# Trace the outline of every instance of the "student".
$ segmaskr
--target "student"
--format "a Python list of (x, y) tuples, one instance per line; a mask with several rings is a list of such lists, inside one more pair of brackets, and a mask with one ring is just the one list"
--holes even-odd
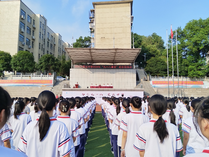
[(182, 124), (184, 124), (185, 120), (190, 117), (192, 116), (192, 112), (190, 112), (189, 100), (188, 99), (184, 99), (183, 102), (184, 106), (182, 107), (181, 108), (179, 112), (179, 114), (182, 119)]
[[(185, 120), (184, 124), (182, 126), (182, 131), (184, 132), (183, 145), (183, 154), (185, 155), (195, 153), (201, 153), (205, 147), (209, 146), (209, 144), (206, 138), (199, 136), (198, 132), (196, 130), (195, 126), (193, 122), (193, 116)], [(194, 112), (198, 107), (199, 104), (201, 100), (199, 99), (193, 99), (191, 103), (191, 112), (194, 113)]]
[(121, 155), (121, 148), (122, 138), (123, 132), (120, 128), (122, 118), (127, 114), (130, 112), (129, 107), (130, 107), (129, 100), (125, 99), (123, 99), (122, 104), (123, 111), (118, 114), (116, 118), (115, 125), (119, 126), (118, 127), (118, 131), (119, 129), (118, 134), (118, 138), (117, 142), (118, 150), (118, 156), (120, 157)]
[(139, 152), (138, 151), (134, 149), (133, 145), (135, 138), (136, 133), (139, 128), (143, 123), (147, 123), (149, 120), (149, 118), (147, 116), (143, 115), (141, 111), (140, 112), (142, 103), (141, 98), (137, 97), (132, 97), (130, 103), (132, 110), (130, 113), (125, 115), (122, 119), (121, 123), (120, 128), (123, 132), (121, 148), (121, 157), (134, 157), (139, 156)]
[[(209, 142), (209, 98), (206, 98), (202, 100), (199, 104), (197, 108), (194, 113), (195, 119), (194, 121), (197, 126), (195, 127), (197, 131), (200, 135), (201, 136), (203, 135)], [(208, 157), (209, 155), (209, 147), (206, 148), (205, 147), (201, 153), (199, 153), (189, 154), (184, 157)], [(199, 130), (200, 128), (200, 132)]]
[(41, 111), (42, 111), (40, 116), (37, 120), (30, 123), (26, 128), (23, 133), (20, 141), (18, 147), (18, 151), (22, 152), (29, 156), (30, 157), (43, 157), (47, 156), (54, 157), (62, 156), (65, 157), (69, 157), (70, 155), (71, 150), (72, 146), (70, 141), (70, 137), (67, 129), (64, 123), (57, 121), (55, 117), (53, 117), (53, 110), (55, 107), (55, 96), (52, 92), (48, 91), (44, 91), (39, 94), (38, 99), (38, 105)]
[[(9, 118), (10, 116), (10, 108), (12, 104), (11, 98), (7, 91), (6, 91), (2, 88), (0, 86), (0, 103), (1, 101), (0, 106), (0, 128), (1, 130)], [(25, 157), (27, 156), (17, 151), (1, 146), (0, 147), (0, 156), (5, 157)]]
[(3, 127), (3, 128), (0, 129), (0, 146), (5, 146), (3, 147), (11, 148), (10, 141), (11, 137), (11, 133), (9, 128), (7, 124), (6, 123)]
[(17, 150), (19, 141), (20, 141), (21, 136), (24, 131), (24, 130), (29, 123), (31, 122), (31, 118), (30, 115), (24, 113), (23, 111), (25, 107), (25, 105), (23, 101), (17, 101), (15, 104), (14, 116), (13, 114), (12, 118), (11, 116), (8, 122), (9, 127), (12, 131), (12, 144), (11, 148)]
[(118, 157), (118, 149), (117, 145), (118, 129), (118, 125), (115, 124), (116, 122), (117, 115), (120, 113), (120, 100), (117, 98), (113, 98), (113, 107), (110, 111), (110, 115), (109, 120), (110, 118), (110, 122), (112, 125), (112, 130), (111, 128), (112, 134), (112, 140), (114, 155), (114, 157)]
[(165, 99), (162, 95), (153, 95), (149, 101), (150, 111), (152, 113), (153, 117), (150, 121), (151, 122), (141, 125), (137, 131), (135, 138), (134, 147), (138, 152), (140, 155), (140, 157), (174, 157), (179, 156), (179, 152), (183, 149), (180, 136), (178, 130), (174, 124), (168, 123), (163, 120), (162, 115), (166, 112), (167, 108), (167, 103)]
[(31, 97), (31, 103), (27, 106), (30, 108), (30, 112), (34, 111), (34, 106), (36, 102), (36, 98), (35, 97)]
[(41, 114), (41, 111), (38, 106), (37, 101), (36, 101), (33, 106), (34, 107), (34, 111), (31, 111), (30, 114), (32, 121), (36, 120)]
[(27, 114), (30, 114), (30, 108), (28, 106), (30, 103), (30, 99), (26, 97), (23, 99), (23, 101), (25, 105), (24, 111), (23, 112)]
[(57, 120), (63, 122), (66, 126), (68, 130), (69, 135), (70, 135), (72, 148), (70, 149), (72, 150), (70, 154), (70, 157), (75, 157), (75, 151), (73, 142), (75, 141), (77, 136), (79, 136), (78, 128), (78, 124), (74, 119), (70, 118), (70, 105), (68, 101), (66, 100), (64, 100), (60, 102), (59, 106), (59, 110), (61, 114), (61, 115), (57, 117)]

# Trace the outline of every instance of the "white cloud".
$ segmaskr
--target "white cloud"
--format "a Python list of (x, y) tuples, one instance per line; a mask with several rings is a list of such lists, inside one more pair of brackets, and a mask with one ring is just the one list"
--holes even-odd
[(74, 4), (76, 5), (73, 5), (72, 10), (72, 14), (76, 16), (81, 16), (91, 3), (90, 4), (90, 0), (76, 0), (78, 1)]

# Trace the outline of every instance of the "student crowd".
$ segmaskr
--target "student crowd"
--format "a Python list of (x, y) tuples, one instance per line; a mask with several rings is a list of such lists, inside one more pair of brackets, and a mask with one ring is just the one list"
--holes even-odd
[(94, 117), (96, 105), (96, 100), (92, 97), (84, 97), (66, 98), (60, 97), (56, 99), (54, 94), (49, 91), (44, 91), (39, 94), (38, 98), (32, 97), (31, 99), (27, 98), (15, 98), (11, 99), (10, 95), (4, 89), (0, 87), (0, 157), (26, 157), (24, 156), (33, 157), (84, 157), (85, 145), (87, 140), (89, 129), (92, 124), (92, 121)]
[[(161, 95), (155, 95), (150, 98), (145, 97), (142, 99), (138, 97), (127, 98), (103, 97), (101, 104), (103, 116), (110, 136), (111, 150), (115, 157), (179, 157), (181, 150), (186, 157), (209, 157), (209, 98), (196, 98), (198, 99), (190, 98), (166, 98)], [(184, 138), (181, 141), (180, 132)]]

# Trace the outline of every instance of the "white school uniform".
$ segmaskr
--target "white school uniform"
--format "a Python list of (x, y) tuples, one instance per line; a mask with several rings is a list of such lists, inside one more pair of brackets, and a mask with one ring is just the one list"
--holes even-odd
[(33, 121), (40, 117), (41, 113), (41, 111), (35, 112), (36, 111), (32, 111), (31, 113), (30, 111), (30, 115), (32, 120)]
[(127, 138), (125, 147), (125, 151), (126, 157), (134, 157), (139, 156), (139, 152), (138, 151), (134, 149), (133, 145), (135, 138), (136, 133), (141, 125), (144, 123), (145, 123), (149, 122), (149, 118), (141, 113), (140, 111), (133, 111), (128, 114), (125, 115), (122, 119), (120, 127), (121, 130), (127, 132)]
[(15, 150), (14, 150), (0, 146), (0, 156), (3, 157), (28, 157), (23, 153), (21, 153)]
[(30, 108), (27, 106), (29, 105), (25, 106), (25, 107), (23, 111), (24, 113), (29, 114), (30, 112)]
[[(70, 118), (74, 119), (77, 123), (78, 121), (78, 125), (81, 125), (81, 119), (78, 112), (75, 111), (75, 109), (71, 109), (71, 113)], [(76, 139), (74, 143), (74, 146), (76, 146), (80, 145), (80, 132), (79, 135)]]
[(183, 131), (189, 134), (189, 139), (187, 145), (187, 147), (192, 147), (194, 149), (195, 153), (201, 153), (205, 147), (209, 146), (209, 142), (208, 141), (204, 136), (200, 137), (200, 136), (197, 132), (193, 122), (193, 117), (188, 117), (190, 118), (186, 119), (182, 126), (182, 131)]
[(56, 157), (65, 156), (68, 154), (70, 154), (72, 146), (70, 141), (70, 137), (67, 129), (64, 123), (57, 121), (55, 117), (51, 117), (50, 120), (50, 126), (48, 131), (46, 135), (42, 141), (40, 141), (40, 137), (39, 130), (38, 121), (34, 121), (29, 124), (26, 128), (22, 135), (21, 139), (18, 146), (18, 151), (19, 151), (24, 153), (30, 157)]
[(148, 102), (146, 102), (142, 101), (142, 113), (145, 115), (149, 114), (148, 113)]
[(209, 157), (209, 147), (206, 148), (202, 151), (204, 152), (198, 153), (190, 154), (183, 157)]
[(69, 117), (71, 116), (59, 116), (58, 115), (57, 120), (63, 122), (66, 126), (68, 130), (68, 132), (70, 136), (70, 141), (72, 146), (71, 149), (70, 157), (75, 157), (75, 151), (73, 141), (73, 137), (75, 137), (79, 136), (78, 127), (78, 123), (73, 119)]
[[(167, 109), (168, 110), (164, 113), (166, 114), (163, 114), (162, 118), (168, 122), (170, 123), (170, 114), (171, 110)], [(177, 114), (173, 111), (175, 116), (175, 122), (178, 129), (178, 121), (179, 119)]]
[[(126, 113), (124, 110), (123, 112), (119, 113), (117, 117), (116, 118), (115, 124), (118, 128), (121, 124), (121, 122), (122, 118), (126, 115)], [(121, 147), (122, 141), (123, 130), (122, 132), (121, 128), (118, 132), (118, 138), (117, 145)]]
[(114, 122), (111, 123), (111, 127), (112, 135), (118, 135), (118, 126), (114, 123), (116, 123), (117, 114), (116, 113), (116, 108), (113, 104), (113, 106), (110, 111), (110, 117), (109, 118)]
[(18, 115), (17, 118), (17, 120), (14, 116), (10, 117), (9, 122), (8, 120), (8, 125), (11, 130), (13, 130), (12, 137), (13, 145), (11, 147), (12, 149), (16, 149), (17, 151), (18, 144), (22, 135), (22, 134), (24, 131), (24, 130), (26, 127), (31, 121), (31, 116), (27, 114), (23, 113), (20, 114), (22, 115)]
[(166, 122), (166, 126), (168, 131), (169, 136), (164, 139), (163, 143), (161, 143), (156, 131), (153, 130), (154, 124), (157, 121), (154, 119), (150, 119), (152, 120), (148, 123), (141, 125), (138, 130), (135, 137), (134, 147), (138, 152), (139, 154), (139, 151), (145, 151), (144, 157), (174, 157), (176, 156), (176, 152), (179, 152), (183, 150), (181, 139), (179, 134), (178, 130), (175, 125)]
[(190, 117), (192, 117), (192, 112), (190, 111), (189, 113), (188, 110), (186, 108), (186, 106), (185, 106), (181, 108), (179, 112), (179, 115), (184, 117), (182, 119), (182, 124), (184, 124), (185, 120), (189, 118)]
[[(29, 109), (30, 107), (30, 112), (34, 111), (34, 106), (36, 105), (31, 106), (31, 102), (30, 104), (28, 104)], [(34, 102), (34, 104), (35, 104), (35, 103)]]
[(80, 114), (80, 118), (81, 124), (80, 122), (81, 128), (79, 130), (80, 135), (85, 134), (85, 125), (84, 118), (86, 118), (85, 114), (85, 110), (82, 108), (78, 108), (80, 109), (76, 109), (74, 110)]
[(11, 139), (11, 133), (9, 128), (7, 124), (5, 124), (0, 130), (0, 146), (4, 146), (4, 142), (10, 139)]

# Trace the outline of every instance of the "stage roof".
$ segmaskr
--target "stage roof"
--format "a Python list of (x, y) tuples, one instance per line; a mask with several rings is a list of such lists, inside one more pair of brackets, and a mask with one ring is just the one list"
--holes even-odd
[(65, 48), (74, 64), (77, 63), (134, 63), (136, 59), (141, 51), (141, 49), (129, 49), (117, 48), (107, 49), (89, 48)]

